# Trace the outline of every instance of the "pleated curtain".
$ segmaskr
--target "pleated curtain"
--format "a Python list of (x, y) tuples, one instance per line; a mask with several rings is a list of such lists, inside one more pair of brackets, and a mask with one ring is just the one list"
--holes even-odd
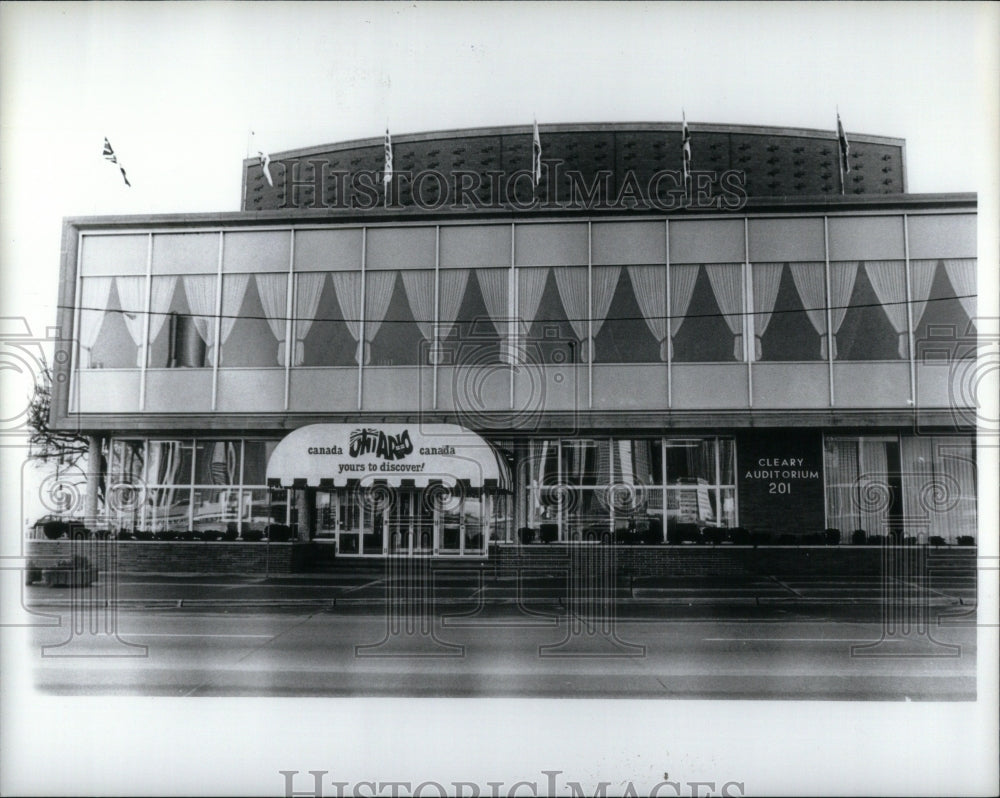
[(754, 345), (750, 353), (753, 360), (760, 360), (762, 356), (762, 337), (765, 333), (770, 322), (779, 289), (783, 267), (783, 263), (759, 263), (753, 264), (751, 273), (753, 297), (753, 308), (754, 312), (751, 317), (754, 331)]
[(182, 282), (188, 307), (192, 315), (195, 328), (206, 345), (206, 363), (210, 365), (214, 360), (214, 345), (217, 320), (215, 314), (216, 288), (217, 279), (216, 275), (184, 275)]
[(857, 492), (859, 459), (858, 450), (859, 442), (855, 440), (827, 440), (827, 451), (825, 461), (827, 509), (827, 520), (831, 527), (842, 529), (843, 536), (848, 537), (857, 528), (860, 521), (857, 515)]
[(861, 526), (869, 533), (884, 535), (888, 532), (888, 472), (888, 442), (873, 440), (862, 440), (860, 448), (861, 461), (858, 482), (858, 494), (856, 500), (858, 506)]
[(906, 534), (914, 536), (934, 534), (940, 534), (935, 528), (935, 520), (930, 512), (927, 499), (933, 497), (934, 483), (934, 463), (935, 445), (933, 436), (906, 437), (901, 440), (903, 509), (904, 515), (903, 521)]
[(397, 271), (371, 271), (366, 273), (365, 297), (364, 337), (365, 363), (370, 362), (370, 346), (380, 328), (390, 304), (397, 277)]
[(409, 303), (411, 313), (424, 339), (429, 342), (433, 342), (434, 310), (434, 276), (433, 272), (405, 270), (401, 272), (404, 289)]
[(858, 262), (835, 262), (830, 264), (830, 301), (831, 309), (830, 313), (832, 328), (829, 339), (832, 358), (837, 359), (836, 335), (845, 318), (853, 291), (858, 269)]
[(524, 342), (530, 332), (531, 327), (535, 319), (545, 288), (549, 270), (546, 266), (537, 268), (522, 268), (517, 271), (518, 297), (518, 336), (520, 340), (517, 345), (521, 351), (521, 355), (519, 359), (523, 360)]
[(145, 298), (146, 276), (117, 276), (115, 280), (123, 319), (127, 330), (137, 349), (136, 366), (141, 368), (144, 360), (142, 348), (145, 314)]
[[(679, 331), (685, 319), (697, 280), (699, 266), (695, 264), (669, 266), (670, 292), (670, 335), (668, 339), (668, 349), (669, 357), (673, 358), (673, 346), (672, 341)], [(661, 345), (661, 359), (664, 353)]]
[[(223, 359), (222, 348), (225, 344), (239, 316), (250, 277), (250, 274), (229, 274), (223, 276), (222, 287), (222, 315), (220, 321), (220, 351), (219, 366), (223, 365)], [(209, 353), (209, 363), (213, 355)]]
[(967, 316), (971, 319), (975, 319), (976, 307), (976, 259), (945, 259), (944, 264), (948, 277), (957, 296)]
[(637, 303), (649, 330), (660, 346), (660, 360), (667, 362), (669, 345), (666, 306), (666, 288), (667, 274), (665, 266), (641, 265), (643, 266), (628, 266), (627, 269)]
[(587, 322), (588, 308), (587, 270), (579, 267), (554, 267), (554, 273), (559, 294), (564, 310), (575, 336), (583, 342), (580, 357), (580, 362), (586, 362), (588, 355), (588, 326)]
[(361, 296), (361, 288), (362, 274), (354, 272), (333, 272), (331, 276), (336, 299), (346, 326), (356, 343), (356, 349), (355, 358), (358, 363), (362, 363), (361, 320), (362, 313)]
[(486, 309), (493, 325), (496, 330), (501, 342), (501, 359), (508, 363), (512, 360), (509, 345), (510, 329), (509, 322), (510, 312), (508, 306), (508, 289), (509, 271), (505, 269), (493, 268), (489, 269), (476, 269), (475, 274)]
[(742, 306), (742, 277), (740, 264), (707, 264), (706, 271), (714, 294), (720, 310), (727, 325), (734, 336), (734, 359), (743, 361)]
[(954, 436), (907, 436), (902, 438), (902, 462), (904, 521), (909, 535), (924, 533), (943, 537), (947, 542), (955, 544), (959, 535), (976, 535), (976, 468), (974, 446), (971, 438)]
[[(602, 266), (592, 268), (592, 289), (591, 296), (592, 306), (590, 314), (591, 318), (591, 332), (595, 340), (607, 317), (621, 274), (621, 266)], [(588, 348), (589, 353), (593, 354), (593, 340)]]
[(432, 362), (440, 362), (440, 343), (449, 337), (456, 321), (466, 292), (469, 275), (469, 269), (444, 269), (439, 271), (439, 300), (437, 340), (432, 351)]
[(304, 342), (307, 337), (316, 318), (321, 297), (326, 277), (325, 273), (301, 273), (296, 276), (296, 297), (295, 346), (292, 365), (297, 366), (303, 365), (305, 361)]
[(820, 337), (820, 357), (825, 360), (828, 356), (827, 319), (825, 305), (826, 290), (825, 285), (825, 265), (812, 262), (791, 262), (789, 266), (798, 295), (808, 318)]
[(270, 274), (255, 274), (255, 280), (263, 311), (269, 327), (277, 342), (277, 353), (276, 358), (277, 364), (282, 366), (286, 365), (286, 324), (287, 274), (272, 273)]
[(365, 274), (366, 282), (365, 286), (364, 341), (361, 340), (361, 274), (352, 272), (337, 272), (332, 274), (336, 297), (346, 324), (350, 333), (357, 343), (355, 358), (358, 363), (370, 363), (371, 357), (369, 345), (377, 334), (389, 306), (397, 275), (397, 271), (370, 271)]
[(886, 315), (897, 335), (897, 349), (901, 359), (908, 359), (908, 332), (906, 302), (906, 280), (903, 262), (896, 260), (865, 261), (866, 272), (878, 299)]
[(88, 277), (83, 280), (81, 285), (79, 337), (81, 351), (87, 353), (81, 367), (92, 368), (92, 349), (97, 340), (108, 306), (113, 277)]
[(920, 322), (925, 311), (938, 264), (937, 260), (910, 260), (910, 282), (912, 317), (913, 328), (916, 329)]
[(177, 280), (175, 276), (162, 276), (152, 279), (150, 299), (149, 335), (148, 339), (149, 345), (156, 340), (168, 318), (168, 312), (174, 296)]

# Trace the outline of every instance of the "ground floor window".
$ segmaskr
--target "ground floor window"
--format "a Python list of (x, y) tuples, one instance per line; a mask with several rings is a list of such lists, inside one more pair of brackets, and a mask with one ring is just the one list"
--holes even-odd
[(675, 530), (685, 526), (732, 527), (738, 523), (735, 478), (735, 447), (733, 439), (714, 437), (655, 438), (643, 439), (603, 437), (599, 438), (537, 439), (518, 444), (518, 495), (522, 497), (519, 530), (522, 541), (611, 542), (665, 543), (676, 537)]
[(827, 525), (838, 529), (853, 542), (864, 542), (920, 540), (958, 543), (975, 535), (977, 523), (975, 454), (973, 436), (941, 435), (887, 435), (883, 436), (827, 436), (825, 443), (825, 475)]

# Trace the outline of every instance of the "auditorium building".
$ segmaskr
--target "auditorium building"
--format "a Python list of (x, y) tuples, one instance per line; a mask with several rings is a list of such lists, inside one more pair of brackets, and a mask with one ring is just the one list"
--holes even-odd
[(390, 555), (488, 558), (496, 546), (556, 543), (633, 546), (903, 543), (973, 544), (977, 531), (975, 430), (976, 195), (908, 193), (902, 139), (849, 133), (846, 152), (831, 131), (692, 124), (687, 169), (680, 123), (621, 123), (530, 126), (397, 135), (278, 153), (243, 161), (242, 205), (238, 212), (73, 218), (64, 222), (52, 423), (88, 436), (95, 469), (85, 502), (89, 526), (135, 541), (186, 540), (311, 543), (339, 558)]

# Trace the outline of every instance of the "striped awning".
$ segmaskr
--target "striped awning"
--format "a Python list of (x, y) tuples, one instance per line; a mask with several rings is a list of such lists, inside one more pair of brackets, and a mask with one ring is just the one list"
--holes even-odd
[(460, 483), (466, 487), (507, 492), (511, 490), (510, 472), (505, 459), (478, 434), (452, 424), (316, 424), (302, 427), (288, 434), (276, 447), (269, 458), (266, 474), (268, 485), (274, 487), (342, 487), (380, 483), (396, 486), (421, 488), (440, 483), (452, 486)]

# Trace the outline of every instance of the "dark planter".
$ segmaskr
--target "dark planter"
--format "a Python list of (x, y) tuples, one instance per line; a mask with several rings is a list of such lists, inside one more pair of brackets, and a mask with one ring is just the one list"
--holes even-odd
[(291, 538), (291, 527), (281, 524), (271, 524), (266, 529), (266, 534), (269, 540), (273, 542), (288, 542)]
[(828, 545), (839, 545), (841, 537), (841, 531), (836, 528), (828, 528), (824, 531), (825, 543)]
[(255, 529), (244, 529), (242, 535), (243, 540), (249, 542), (258, 542), (262, 540), (264, 536), (263, 530)]
[(69, 529), (69, 525), (62, 521), (49, 521), (44, 523), (42, 527), (43, 533), (47, 539), (54, 540), (62, 537), (68, 533)]

